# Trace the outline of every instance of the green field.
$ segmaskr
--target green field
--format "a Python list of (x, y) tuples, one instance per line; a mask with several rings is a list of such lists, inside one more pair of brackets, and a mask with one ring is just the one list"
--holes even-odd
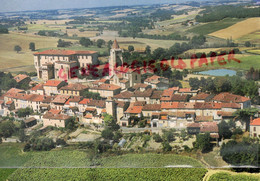
[(235, 24), (236, 23), (245, 19), (228, 18), (227, 18), (220, 21), (214, 22), (198, 25), (195, 26), (188, 30), (186, 31), (188, 32), (197, 34), (206, 35), (211, 33), (228, 27)]
[(8, 176), (12, 174), (16, 169), (6, 168), (7, 169), (1, 168), (0, 169), (0, 181), (5, 181), (8, 177)]
[(80, 150), (69, 148), (71, 147), (60, 149), (55, 149), (51, 151), (40, 151), (22, 152), (23, 144), (17, 143), (2, 143), (0, 146), (0, 167), (38, 167), (42, 168), (47, 167), (90, 167), (94, 165), (100, 167), (112, 168), (119, 167), (154, 167), (179, 166), (200, 167), (204, 166), (198, 161), (190, 157), (172, 154), (156, 154), (152, 153), (146, 154), (128, 154), (117, 156), (110, 156), (100, 155), (97, 157), (87, 150)]
[(26, 169), (18, 169), (10, 176), (8, 178), (9, 181), (28, 180), (40, 180), (44, 181), (53, 180), (88, 180), (92, 181), (94, 180), (98, 181), (111, 180), (115, 180), (119, 181), (122, 180), (126, 180), (130, 181), (135, 180), (156, 181), (161, 180), (168, 181), (166, 180), (179, 181), (201, 181), (208, 170), (201, 168), (141, 168), (122, 168), (118, 169), (114, 168), (102, 168), (104, 169), (96, 168), (87, 168), (89, 169), (84, 168), (62, 169), (30, 169)]
[(234, 181), (258, 181), (260, 180), (260, 176), (255, 176), (247, 174), (232, 174), (224, 172), (219, 172), (215, 174), (211, 175), (208, 181), (217, 181), (221, 180)]

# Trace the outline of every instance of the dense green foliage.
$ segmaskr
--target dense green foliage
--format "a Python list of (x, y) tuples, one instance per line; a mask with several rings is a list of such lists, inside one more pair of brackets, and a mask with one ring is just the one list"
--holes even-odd
[(249, 126), (251, 117), (255, 117), (254, 116), (258, 111), (258, 109), (256, 108), (248, 108), (244, 109), (240, 109), (235, 112), (234, 115), (235, 116), (237, 120), (241, 120), (242, 122), (246, 123), (246, 131), (249, 131)]
[(9, 33), (8, 28), (2, 27), (0, 25), (0, 34), (8, 34)]
[(17, 53), (21, 51), (22, 49), (19, 45), (15, 45), (14, 47), (14, 51), (18, 52)]
[(87, 47), (93, 44), (93, 42), (88, 38), (86, 38), (84, 37), (80, 39), (79, 43), (83, 46)]
[(30, 42), (29, 47), (29, 48), (31, 51), (35, 51), (35, 43), (34, 42)]
[(209, 181), (217, 181), (221, 180), (236, 181), (258, 181), (260, 178), (260, 177), (252, 176), (254, 175), (250, 176), (252, 175), (238, 174), (234, 175), (227, 173), (223, 172), (219, 172), (217, 173), (212, 175), (209, 179)]
[(224, 139), (228, 139), (232, 136), (232, 132), (231, 130), (232, 126), (228, 123), (226, 121), (222, 120), (218, 125), (218, 127), (220, 139), (222, 138)]
[(199, 13), (203, 15), (197, 15), (196, 17), (196, 21), (201, 22), (205, 22), (218, 21), (223, 19), (227, 17), (234, 18), (242, 18), (255, 17), (259, 17), (259, 14), (260, 8), (249, 8), (242, 6), (223, 5), (221, 6), (210, 6), (205, 8), (207, 9)]
[(210, 142), (210, 133), (206, 132), (208, 133), (202, 134), (200, 134), (196, 135), (196, 140), (193, 144), (195, 149), (199, 149), (203, 152), (207, 152), (211, 150), (212, 148), (212, 146)]
[(98, 93), (88, 92), (90, 91), (85, 90), (82, 94), (83, 97), (96, 100), (100, 100), (101, 98), (100, 94)]
[(220, 154), (223, 158), (223, 160), (232, 165), (237, 166), (258, 166), (260, 163), (260, 159), (258, 155), (260, 154), (260, 150), (259, 143), (256, 141), (248, 138), (244, 138), (242, 142), (238, 142), (234, 140), (232, 140), (228, 142), (223, 144), (220, 151)]
[(17, 169), (11, 168), (0, 168), (0, 181), (6, 181), (8, 177), (9, 176)]
[(1, 121), (0, 124), (0, 140), (2, 136), (3, 137), (6, 138), (11, 136), (12, 136), (12, 135), (15, 131), (15, 126), (13, 122), (8, 120), (4, 120), (6, 121)]
[(8, 179), (11, 181), (16, 180), (38, 180), (39, 178), (44, 181), (51, 180), (87, 180), (91, 181), (94, 180), (98, 181), (111, 180), (152, 180), (150, 181), (164, 180), (183, 181), (187, 180), (198, 181), (202, 180), (207, 171), (206, 169), (200, 168), (108, 168), (102, 169), (94, 168), (96, 169), (88, 168), (59, 169), (56, 168), (52, 169), (30, 169), (27, 168), (23, 169), (19, 169), (14, 172)]
[(68, 41), (65, 41), (61, 39), (59, 39), (58, 42), (57, 47), (70, 47), (68, 46), (72, 45), (72, 43)]
[(20, 117), (25, 117), (33, 113), (33, 110), (31, 108), (27, 107), (28, 108), (21, 108), (19, 109), (17, 114), (19, 118)]

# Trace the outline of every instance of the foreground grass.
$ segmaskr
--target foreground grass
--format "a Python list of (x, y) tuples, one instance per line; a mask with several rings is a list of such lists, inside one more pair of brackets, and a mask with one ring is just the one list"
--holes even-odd
[(236, 181), (258, 181), (260, 180), (260, 176), (258, 174), (258, 176), (246, 174), (238, 174), (223, 172), (219, 172), (217, 173), (212, 175), (208, 180), (209, 181), (217, 181), (221, 180)]
[(12, 174), (16, 169), (6, 169), (0, 168), (0, 181), (4, 181), (7, 180), (8, 176)]
[(193, 181), (201, 181), (208, 170), (201, 168), (160, 168), (120, 168), (92, 168), (84, 169), (86, 168), (63, 169), (59, 169), (18, 169), (7, 179), (11, 181), (24, 180), (44, 180), (42, 181), (52, 180), (97, 180), (95, 181), (112, 180), (144, 180), (155, 181), (159, 180), (186, 181), (186, 180)]

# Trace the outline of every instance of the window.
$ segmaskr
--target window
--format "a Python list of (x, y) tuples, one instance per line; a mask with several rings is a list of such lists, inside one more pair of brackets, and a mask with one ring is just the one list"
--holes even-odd
[(254, 131), (256, 131), (256, 127), (254, 127)]
[(122, 126), (126, 126), (126, 123), (124, 122), (123, 121)]
[(257, 135), (258, 134), (254, 133), (254, 137), (257, 137)]
[(136, 74), (135, 79), (136, 81), (138, 78)]

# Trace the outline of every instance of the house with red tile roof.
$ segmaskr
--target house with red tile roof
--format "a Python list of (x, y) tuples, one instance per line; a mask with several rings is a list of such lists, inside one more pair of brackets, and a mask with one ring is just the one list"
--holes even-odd
[[(70, 78), (69, 74), (71, 69), (77, 67), (79, 67), (75, 69), (77, 69), (81, 67), (87, 67), (87, 64), (94, 64), (94, 65), (98, 64), (98, 55), (96, 51), (84, 51), (64, 50), (45, 50), (45, 51), (34, 53), (34, 64), (37, 71), (37, 74), (38, 78), (45, 80), (54, 79), (52, 78), (58, 79), (62, 79), (63, 76), (66, 75), (66, 79)], [(64, 71), (61, 78), (59, 72), (60, 70), (64, 70)]]
[(198, 94), (199, 90), (193, 90), (190, 88), (180, 88), (177, 93), (178, 94), (186, 94), (194, 96)]
[(164, 90), (169, 88), (169, 80), (167, 78), (158, 76), (156, 75), (154, 75), (144, 80), (144, 83), (153, 86), (151, 87), (159, 90)]
[(33, 94), (44, 95), (44, 91), (43, 84), (38, 84), (36, 85), (29, 90), (31, 94)]
[(118, 101), (130, 102), (131, 100), (132, 95), (133, 97), (133, 93), (129, 91), (126, 91), (122, 92), (114, 96), (113, 99), (117, 100)]
[(55, 95), (59, 94), (59, 89), (64, 86), (68, 84), (64, 81), (56, 80), (50, 80), (46, 81), (43, 85), (44, 91), (46, 96), (47, 95)]
[(260, 118), (257, 118), (253, 120), (250, 122), (250, 136), (256, 138), (260, 138)]
[(65, 128), (66, 126), (66, 120), (70, 119), (71, 117), (72, 116), (68, 116), (64, 114), (54, 114), (50, 112), (46, 113), (42, 116), (43, 124), (44, 127), (51, 126), (56, 127), (60, 127)]
[(215, 96), (213, 94), (201, 93), (198, 94), (190, 98), (190, 102), (208, 102)]
[(213, 97), (212, 101), (222, 103), (237, 103), (241, 105), (241, 109), (243, 109), (251, 107), (251, 100), (249, 98), (238, 95), (232, 94), (228, 92), (224, 92), (219, 94), (214, 97)]
[(82, 95), (84, 91), (88, 90), (89, 87), (81, 84), (80, 83), (76, 83), (74, 84), (70, 84), (63, 86), (59, 89), (59, 94), (65, 95), (78, 96), (82, 96)]
[(18, 83), (18, 85), (26, 84), (27, 86), (31, 80), (32, 79), (28, 76), (24, 74), (20, 74), (16, 75), (13, 79)]
[(118, 94), (120, 93), (121, 89), (121, 87), (113, 84), (102, 84), (98, 86), (90, 87), (89, 90), (90, 92), (99, 93), (101, 97), (107, 98), (108, 97), (113, 97)]

